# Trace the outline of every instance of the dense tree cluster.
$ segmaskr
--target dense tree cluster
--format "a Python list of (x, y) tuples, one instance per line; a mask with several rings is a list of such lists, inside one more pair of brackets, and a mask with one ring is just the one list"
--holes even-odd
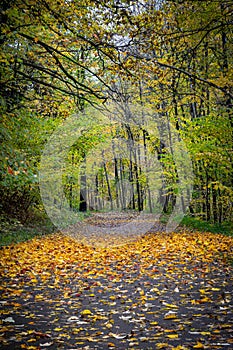
[[(171, 212), (175, 205), (179, 188), (179, 174), (174, 159), (173, 129), (185, 143), (193, 165), (194, 180), (192, 200), (189, 206), (189, 213), (209, 221), (220, 222), (231, 218), (233, 197), (232, 186), (232, 132), (233, 128), (232, 115), (233, 82), (232, 59), (233, 55), (232, 34), (233, 1), (177, 1), (155, 0), (138, 1), (30, 0), (2, 1), (1, 18), (1, 108), (2, 120), (0, 132), (3, 145), (1, 149), (0, 188), (3, 210), (9, 212), (17, 210), (26, 212), (34, 203), (39, 203), (38, 178), (38, 165), (43, 147), (54, 129), (75, 112), (84, 111), (91, 105), (106, 112), (110, 119), (117, 110), (118, 120), (111, 128), (95, 125), (84, 133), (72, 147), (67, 158), (67, 169), (64, 175), (64, 192), (72, 210), (105, 209), (106, 205), (112, 208), (155, 211), (157, 203), (152, 202), (159, 190), (159, 202), (165, 212)], [(108, 139), (112, 140), (107, 153), (100, 146), (99, 157), (101, 161), (96, 165), (92, 158), (92, 169), (85, 163), (89, 152)], [(161, 189), (148, 173), (149, 162), (154, 156), (158, 160), (161, 171)], [(121, 139), (127, 141), (127, 157), (116, 155), (116, 148)], [(85, 170), (89, 177), (81, 174), (79, 164), (85, 164)], [(151, 130), (154, 121), (158, 127), (159, 135)], [(167, 133), (168, 142), (163, 142), (163, 125)], [(109, 111), (110, 103), (114, 110)]]

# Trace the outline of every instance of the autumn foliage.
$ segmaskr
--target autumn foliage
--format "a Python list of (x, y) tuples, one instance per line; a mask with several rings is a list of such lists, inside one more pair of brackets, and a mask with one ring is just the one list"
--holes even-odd
[(182, 231), (168, 234), (162, 233), (148, 234), (133, 243), (116, 247), (98, 248), (83, 245), (73, 238), (57, 234), (2, 248), (1, 271), (2, 278), (1, 295), (1, 302), (3, 306), (1, 339), (3, 343), (2, 349), (12, 348), (39, 349), (46, 347), (53, 349), (91, 349), (95, 347), (103, 349), (113, 348), (122, 349), (222, 349), (221, 344), (226, 344), (224, 349), (230, 349), (232, 345), (231, 331), (232, 327), (232, 269), (229, 264), (232, 258), (232, 238), (216, 234), (191, 232)]

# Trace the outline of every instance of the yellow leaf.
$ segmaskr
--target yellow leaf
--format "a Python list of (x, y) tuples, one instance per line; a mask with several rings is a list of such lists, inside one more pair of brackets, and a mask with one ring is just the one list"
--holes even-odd
[(115, 344), (113, 343), (108, 343), (108, 347), (115, 347)]
[(92, 313), (90, 310), (86, 309), (82, 311), (81, 314), (82, 315), (91, 315)]
[(165, 349), (170, 345), (167, 343), (157, 343), (156, 345), (156, 349)]
[(164, 305), (170, 308), (174, 308), (178, 309), (178, 306), (174, 304), (163, 303), (163, 305)]
[(207, 292), (205, 290), (201, 289), (199, 289), (199, 291), (201, 294), (205, 294)]
[(86, 339), (90, 342), (95, 342), (95, 339), (93, 337), (89, 337)]
[(198, 349), (203, 349), (204, 347), (204, 345), (202, 343), (198, 342), (197, 343), (197, 344), (193, 346), (193, 348)]
[(177, 318), (177, 317), (176, 313), (169, 313), (165, 315), (164, 318), (165, 319), (173, 319)]
[(113, 326), (110, 322), (106, 324), (105, 327), (109, 329), (113, 327)]
[(213, 300), (209, 299), (211, 298), (205, 297), (201, 299), (201, 302), (210, 302)]
[(176, 339), (180, 336), (177, 334), (168, 334), (167, 337), (171, 339)]

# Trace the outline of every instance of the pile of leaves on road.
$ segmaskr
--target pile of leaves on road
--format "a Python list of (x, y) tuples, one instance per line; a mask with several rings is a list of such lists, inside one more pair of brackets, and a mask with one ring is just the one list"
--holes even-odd
[(233, 302), (231, 293), (233, 285), (233, 269), (231, 263), (233, 259), (233, 238), (217, 234), (190, 232), (185, 231), (177, 233), (164, 233), (148, 234), (132, 243), (116, 247), (102, 248), (87, 246), (68, 236), (56, 234), (1, 248), (1, 305), (2, 309), (0, 338), (2, 343), (1, 349), (144, 349), (233, 349)]

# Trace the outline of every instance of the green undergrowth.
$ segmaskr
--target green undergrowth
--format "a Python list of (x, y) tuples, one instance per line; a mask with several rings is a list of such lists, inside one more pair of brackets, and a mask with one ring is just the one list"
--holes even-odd
[[(51, 233), (59, 231), (53, 224), (43, 209), (39, 209), (35, 209), (31, 211), (26, 216), (22, 214), (22, 217), (16, 218), (6, 214), (0, 214), (0, 246), (9, 245), (13, 243), (17, 243), (29, 240), (37, 236), (43, 236)], [(89, 211), (85, 213), (79, 213), (79, 220), (82, 221), (87, 217), (91, 215)]]
[(182, 221), (180, 225), (182, 227), (187, 227), (191, 229), (195, 229), (201, 232), (208, 232), (233, 236), (233, 222), (224, 222), (220, 224), (218, 223), (212, 223), (200, 220), (201, 219), (194, 218), (187, 216), (185, 216)]
[[(18, 219), (10, 217), (5, 214), (0, 215), (0, 246), (9, 245), (13, 243), (17, 243), (29, 240), (36, 236), (42, 236), (57, 231), (56, 227), (52, 223), (45, 213), (44, 211), (38, 211), (38, 210), (30, 213), (26, 220), (22, 221)], [(199, 219), (185, 216), (181, 222), (178, 229), (186, 227), (192, 230), (196, 230), (200, 232), (208, 232), (233, 236), (233, 222), (225, 222), (221, 224), (215, 224), (203, 221)], [(161, 217), (161, 222), (165, 224), (169, 220), (169, 215)], [(88, 211), (86, 214), (82, 213), (83, 219), (91, 214)]]
[(56, 229), (45, 213), (37, 212), (34, 211), (28, 216), (26, 220), (21, 220), (18, 218), (12, 217), (8, 215), (4, 214), (0, 214), (0, 246), (9, 245), (13, 243), (17, 243), (29, 240), (37, 236), (42, 236), (54, 232)]

